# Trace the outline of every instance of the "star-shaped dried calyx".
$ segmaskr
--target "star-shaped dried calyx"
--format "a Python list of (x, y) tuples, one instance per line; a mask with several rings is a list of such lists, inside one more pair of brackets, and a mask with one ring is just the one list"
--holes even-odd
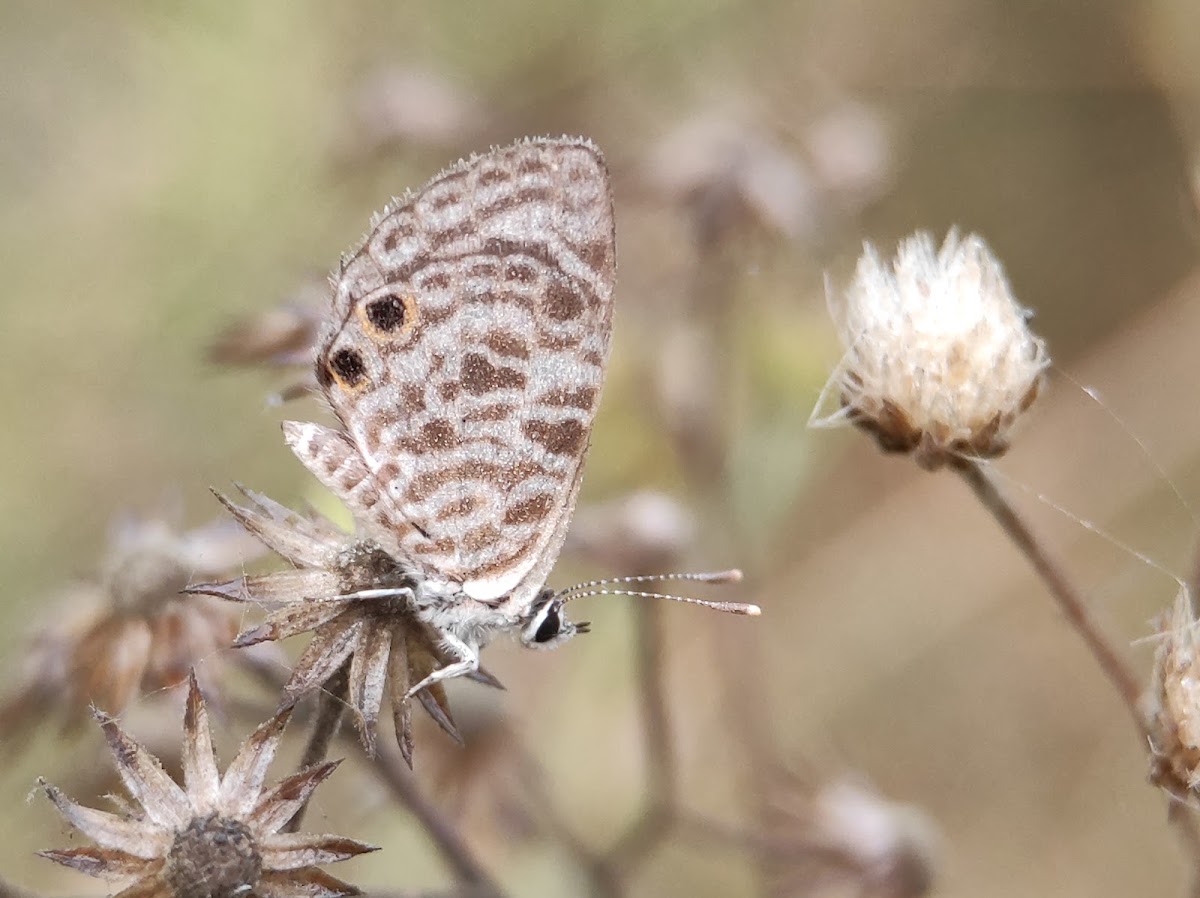
[[(408, 577), (396, 561), (375, 543), (351, 536), (315, 512), (302, 516), (255, 492), (239, 487), (250, 503), (241, 507), (218, 493), (217, 497), (234, 517), (293, 567), (289, 570), (194, 586), (189, 591), (263, 606), (269, 613), (261, 624), (238, 635), (235, 646), (244, 647), (312, 631), (312, 640), (297, 662), (283, 692), (281, 707), (287, 707), (324, 684), (348, 663), (348, 703), (356, 712), (360, 735), (368, 753), (375, 753), (375, 731), (385, 692), (390, 697), (397, 740), (405, 759), (412, 764), (412, 727), (410, 707), (405, 697), (411, 686), (446, 663), (434, 633), (411, 613), (403, 598), (345, 598), (361, 591), (399, 589), (409, 585)], [(416, 696), (429, 715), (452, 737), (461, 741), (452, 720), (443, 686), (439, 682), (421, 691)], [(489, 675), (479, 671), (476, 680), (499, 686)]]
[(952, 230), (939, 250), (929, 235), (920, 232), (901, 243), (894, 261), (886, 264), (869, 244), (859, 261), (854, 281), (842, 296), (829, 300), (846, 353), (822, 394), (840, 397), (841, 408), (813, 425), (852, 423), (872, 434), (884, 451), (909, 452), (928, 470), (965, 458), (991, 458), (1006, 451), (1012, 426), (1036, 399), (1050, 361), (1044, 342), (1028, 328), (1029, 313), (1015, 301), (1001, 265), (981, 238), (972, 234), (962, 238)]
[[(111, 546), (97, 577), (68, 588), (53, 613), (52, 621), (33, 637), (25, 659), (23, 685), (0, 706), (0, 733), (10, 736), (48, 717), (51, 709), (63, 709), (71, 722), (84, 719), (90, 704), (119, 715), (140, 695), (180, 685), (194, 665), (226, 649), (238, 628), (238, 613), (226, 604), (211, 600), (198, 601), (178, 595), (191, 578), (224, 576), (265, 552), (262, 546), (232, 522), (223, 520), (184, 533), (159, 518), (128, 518), (117, 522)], [(219, 667), (208, 662), (206, 673)]]
[(183, 787), (169, 777), (158, 760), (119, 728), (113, 719), (97, 712), (123, 783), (137, 807), (116, 814), (80, 806), (43, 780), (46, 794), (67, 821), (97, 845), (40, 852), (41, 856), (90, 875), (126, 884), (115, 898), (326, 898), (361, 894), (358, 889), (321, 871), (318, 867), (376, 850), (374, 846), (334, 835), (282, 833), (281, 829), (341, 762), (323, 762), (291, 775), (272, 788), (264, 789), (265, 778), (291, 712), (286, 710), (261, 726), (243, 745), (223, 776), (219, 774), (205, 705), (195, 675), (191, 675), (184, 722)]

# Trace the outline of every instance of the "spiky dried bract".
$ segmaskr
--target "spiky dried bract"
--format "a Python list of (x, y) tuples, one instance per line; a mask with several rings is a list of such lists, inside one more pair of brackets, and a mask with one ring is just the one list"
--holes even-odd
[(64, 818), (97, 845), (39, 852), (42, 856), (90, 875), (124, 884), (117, 898), (249, 898), (327, 898), (361, 894), (358, 889), (321, 871), (318, 867), (376, 850), (374, 846), (338, 836), (278, 832), (340, 763), (326, 762), (301, 771), (264, 790), (266, 771), (274, 757), (290, 712), (285, 710), (264, 724), (244, 743), (222, 777), (218, 771), (206, 707), (196, 679), (192, 673), (184, 719), (183, 786), (168, 777), (160, 762), (104, 714), (97, 713), (125, 788), (140, 809), (114, 813), (82, 807), (43, 780), (42, 788)]
[(864, 783), (848, 777), (831, 781), (813, 791), (793, 783), (775, 791), (775, 804), (766, 821), (769, 838), (771, 869), (771, 895), (813, 898), (852, 895), (868, 898), (919, 898), (930, 892), (936, 871), (937, 833), (929, 819), (916, 808), (890, 802)]
[(1151, 781), (1180, 798), (1194, 798), (1200, 782), (1200, 626), (1195, 619), (1188, 590), (1180, 590), (1157, 649), (1150, 691), (1146, 698), (1148, 724), (1151, 737)]
[[(434, 632), (412, 614), (403, 598), (346, 598), (361, 591), (402, 589), (410, 584), (403, 569), (375, 543), (351, 536), (315, 512), (302, 516), (255, 492), (239, 487), (250, 503), (241, 507), (218, 493), (217, 497), (242, 525), (293, 566), (291, 570), (190, 587), (190, 591), (263, 606), (269, 613), (262, 623), (238, 635), (234, 645), (244, 647), (312, 631), (312, 639), (296, 663), (282, 694), (281, 707), (286, 708), (321, 686), (348, 663), (348, 703), (357, 712), (357, 723), (365, 749), (374, 754), (375, 731), (385, 692), (390, 696), (397, 742), (410, 765), (412, 752), (411, 714), (406, 695), (411, 686), (445, 663)], [(442, 684), (435, 684), (416, 694), (424, 709), (452, 737), (459, 741)], [(497, 685), (486, 673), (481, 680)]]
[[(25, 660), (24, 684), (0, 707), (0, 732), (8, 736), (51, 716), (48, 712), (61, 708), (72, 723), (83, 719), (92, 704), (114, 714), (121, 714), (139, 695), (180, 685), (192, 667), (226, 649), (237, 630), (238, 613), (221, 602), (189, 600), (178, 595), (193, 576), (212, 577), (227, 574), (264, 552), (262, 547), (229, 521), (220, 521), (182, 533), (164, 520), (127, 518), (118, 522), (107, 556), (96, 579), (69, 587), (47, 626), (34, 637)], [(205, 664), (207, 674), (215, 665)]]
[(1028, 312), (1015, 301), (1001, 266), (980, 236), (961, 238), (952, 230), (939, 251), (929, 234), (919, 233), (902, 242), (893, 263), (887, 263), (867, 244), (852, 285), (840, 299), (830, 297), (831, 306), (846, 352), (825, 390), (839, 393), (842, 409), (814, 424), (852, 422), (873, 434), (884, 451), (913, 452), (918, 462), (929, 469), (966, 457), (994, 457), (1007, 450), (1011, 426), (1036, 398), (1049, 360), (1044, 342), (1027, 327)]

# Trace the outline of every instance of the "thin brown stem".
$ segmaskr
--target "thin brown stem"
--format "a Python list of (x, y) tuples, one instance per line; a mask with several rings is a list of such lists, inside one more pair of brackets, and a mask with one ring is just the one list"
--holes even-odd
[(470, 893), (481, 898), (499, 898), (504, 892), (470, 850), (459, 831), (420, 791), (407, 764), (396, 746), (386, 740), (381, 740), (377, 754), (373, 761), (373, 768), (381, 780), (390, 790), (394, 798), (416, 818), (458, 880), (470, 888)]
[[(1083, 595), (1068, 578), (1064, 570), (1048, 554), (1027, 524), (1005, 498), (980, 464), (970, 460), (961, 460), (954, 466), (1002, 528), (1025, 555), (1048, 588), (1069, 622), (1079, 634), (1127, 708), (1144, 746), (1151, 738), (1149, 724), (1140, 706), (1142, 688), (1136, 674), (1115, 646), (1104, 634), (1092, 616)], [(1192, 814), (1185, 807), (1177, 811), (1172, 809), (1168, 816), (1169, 821), (1176, 826), (1193, 857), (1193, 862), (1200, 865), (1200, 831)]]
[(1126, 706), (1140, 735), (1149, 739), (1147, 723), (1139, 705), (1142, 688), (1135, 673), (1110, 640), (1105, 636), (1089, 611), (1088, 604), (1055, 560), (1051, 559), (1043, 546), (979, 463), (965, 459), (955, 466), (979, 499), (1030, 562), (1049, 590), (1073, 628), (1077, 631)]
[(628, 876), (659, 847), (674, 828), (676, 817), (676, 808), (669, 804), (650, 804), (613, 845), (603, 858), (603, 865), (617, 876)]
[(664, 645), (661, 608), (651, 601), (635, 605), (636, 635), (635, 675), (644, 735), (647, 773), (646, 806), (639, 816), (616, 841), (602, 859), (602, 866), (617, 878), (626, 875), (658, 848), (672, 828), (677, 798), (677, 789), (672, 736), (665, 692)]
[(537, 818), (542, 832), (557, 842), (571, 859), (588, 882), (588, 893), (594, 898), (618, 898), (622, 893), (620, 886), (606, 866), (602, 857), (584, 841), (558, 807), (551, 790), (546, 787), (545, 773), (537, 759), (526, 745), (516, 742), (513, 749), (517, 754), (521, 771), (520, 780), (530, 808)]
[[(328, 679), (319, 693), (317, 711), (306, 747), (300, 763), (300, 769), (307, 769), (324, 761), (328, 754), (329, 748), (338, 732), (347, 704), (349, 677), (349, 660)], [(298, 832), (308, 806), (306, 801), (283, 828), (283, 832)]]
[(1198, 604), (1200, 600), (1200, 544), (1195, 550), (1193, 559), (1191, 573), (1187, 581), (1188, 597), (1193, 619), (1200, 618), (1200, 608)]
[(657, 849), (673, 827), (676, 816), (677, 788), (672, 736), (666, 698), (661, 609), (650, 602), (635, 605), (636, 626), (635, 675), (644, 738), (647, 773), (646, 806), (606, 852), (598, 853), (588, 847), (556, 810), (551, 794), (542, 785), (542, 776), (532, 755), (522, 749), (528, 788), (545, 826), (570, 854), (588, 881), (590, 894), (595, 898), (619, 898), (624, 895), (631, 875), (638, 865)]
[(673, 741), (665, 694), (664, 645), (662, 617), (663, 608), (655, 602), (642, 602), (635, 605), (637, 636), (636, 674), (642, 722), (644, 730), (647, 771), (647, 794), (650, 805), (674, 805), (677, 792), (673, 748)]

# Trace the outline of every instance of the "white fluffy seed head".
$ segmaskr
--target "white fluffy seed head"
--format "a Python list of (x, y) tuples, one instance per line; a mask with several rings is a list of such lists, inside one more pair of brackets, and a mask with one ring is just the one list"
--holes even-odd
[(859, 260), (854, 281), (841, 297), (830, 294), (830, 306), (846, 352), (823, 393), (839, 395), (841, 409), (813, 424), (855, 423), (873, 434), (884, 450), (914, 452), (920, 464), (933, 469), (955, 457), (994, 457), (1007, 449), (1010, 427), (1036, 397), (1049, 358), (1043, 341), (1027, 328), (1029, 313), (1014, 300), (1002, 268), (980, 236), (950, 232), (939, 251), (929, 234), (920, 232), (901, 242), (895, 260), (887, 265), (869, 243)]

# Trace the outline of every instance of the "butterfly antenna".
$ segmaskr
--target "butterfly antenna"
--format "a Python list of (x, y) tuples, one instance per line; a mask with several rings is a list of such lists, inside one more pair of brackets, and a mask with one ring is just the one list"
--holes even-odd
[(725, 571), (689, 573), (673, 573), (657, 575), (641, 575), (599, 579), (578, 583), (559, 591), (558, 596), (565, 598), (577, 592), (613, 585), (673, 581), (685, 581), (715, 584), (739, 583), (744, 577), (740, 569), (730, 569)]
[(667, 600), (696, 605), (723, 612), (748, 616), (757, 616), (761, 614), (761, 608), (756, 604), (704, 600), (696, 598), (662, 593), (627, 590), (591, 589), (572, 593), (562, 598), (563, 603), (579, 598), (603, 595), (636, 597)]
[(746, 603), (714, 601), (663, 593), (611, 588), (609, 587), (650, 582), (681, 581), (720, 584), (741, 582), (742, 572), (736, 568), (724, 571), (695, 573), (679, 573), (659, 575), (640, 575), (589, 581), (577, 584), (560, 591), (556, 596), (564, 603), (579, 598), (602, 595), (625, 596), (668, 600), (696, 605), (723, 612), (757, 617), (762, 612), (758, 605)]

